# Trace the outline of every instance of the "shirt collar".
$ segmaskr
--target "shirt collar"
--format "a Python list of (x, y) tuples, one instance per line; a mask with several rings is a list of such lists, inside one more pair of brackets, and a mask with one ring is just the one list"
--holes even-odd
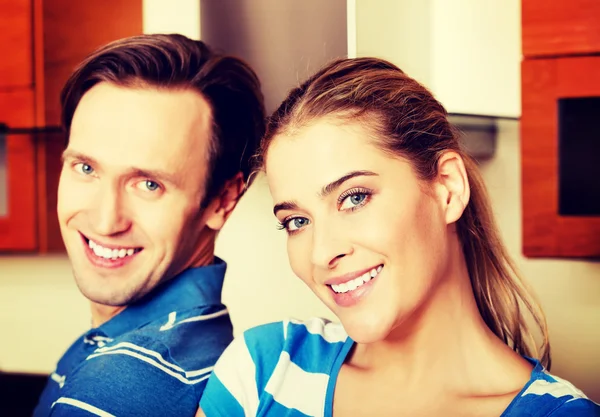
[(187, 269), (177, 276), (158, 287), (142, 299), (131, 305), (107, 322), (95, 329), (90, 330), (87, 334), (100, 332), (111, 338), (117, 337), (151, 322), (167, 316), (170, 312), (188, 310), (196, 307), (221, 304), (221, 294), (227, 264), (216, 256), (212, 265)]

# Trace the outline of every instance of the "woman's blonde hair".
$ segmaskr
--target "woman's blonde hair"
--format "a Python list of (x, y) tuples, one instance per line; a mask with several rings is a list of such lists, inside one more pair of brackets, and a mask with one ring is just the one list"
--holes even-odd
[[(551, 363), (546, 320), (537, 302), (527, 289), (501, 240), (495, 223), (484, 183), (474, 160), (460, 148), (457, 131), (449, 124), (446, 111), (430, 92), (391, 63), (375, 58), (337, 59), (323, 68), (297, 88), (293, 89), (268, 121), (267, 130), (255, 159), (255, 171), (263, 170), (266, 153), (274, 137), (282, 133), (292, 131), (320, 118), (331, 117), (364, 122), (376, 134), (378, 146), (384, 151), (407, 158), (420, 179), (429, 180), (436, 178), (439, 158), (447, 151), (457, 152), (463, 158), (470, 185), (470, 201), (457, 224), (457, 230), (467, 264), (475, 299), (480, 313), (487, 326), (503, 341), (521, 355), (538, 358), (548, 370)], [(531, 330), (520, 308), (529, 310), (541, 334), (542, 340), (538, 350)]]

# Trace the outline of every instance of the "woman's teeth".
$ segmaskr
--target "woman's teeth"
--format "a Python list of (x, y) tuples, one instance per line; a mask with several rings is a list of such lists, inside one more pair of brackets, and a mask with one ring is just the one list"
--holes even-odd
[(330, 285), (334, 292), (339, 293), (344, 293), (355, 290), (368, 282), (372, 279), (376, 277), (381, 271), (383, 267), (382, 264), (376, 268), (374, 268), (355, 279), (341, 284), (336, 284)]

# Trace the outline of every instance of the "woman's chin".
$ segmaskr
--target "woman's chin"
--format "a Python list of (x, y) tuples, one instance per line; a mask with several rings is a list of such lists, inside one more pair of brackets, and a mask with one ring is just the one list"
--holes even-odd
[(391, 332), (391, 326), (387, 326), (380, 322), (376, 323), (371, 323), (362, 321), (350, 320), (342, 320), (342, 324), (349, 337), (356, 342), (362, 344), (367, 344), (379, 342), (385, 340)]

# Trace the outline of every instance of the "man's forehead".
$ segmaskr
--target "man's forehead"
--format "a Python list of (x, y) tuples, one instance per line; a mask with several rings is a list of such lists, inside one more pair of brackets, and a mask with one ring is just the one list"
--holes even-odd
[(115, 152), (126, 152), (130, 154), (141, 154), (149, 152), (165, 152), (165, 157), (177, 150), (186, 157), (195, 152), (208, 152), (208, 145), (212, 136), (212, 118), (210, 106), (201, 95), (190, 90), (178, 90), (130, 88), (121, 87), (106, 83), (101, 83), (90, 90), (82, 99), (75, 112), (70, 134), (70, 140), (76, 142), (78, 148), (108, 147)]
[(196, 129), (204, 129), (209, 131), (212, 123), (212, 112), (210, 104), (200, 93), (189, 89), (179, 89), (147, 87), (125, 87), (105, 82), (96, 85), (83, 95), (75, 111), (72, 124), (72, 129), (90, 125), (97, 127), (129, 129), (148, 127), (148, 129), (165, 127), (174, 131), (178, 126), (194, 124)]

